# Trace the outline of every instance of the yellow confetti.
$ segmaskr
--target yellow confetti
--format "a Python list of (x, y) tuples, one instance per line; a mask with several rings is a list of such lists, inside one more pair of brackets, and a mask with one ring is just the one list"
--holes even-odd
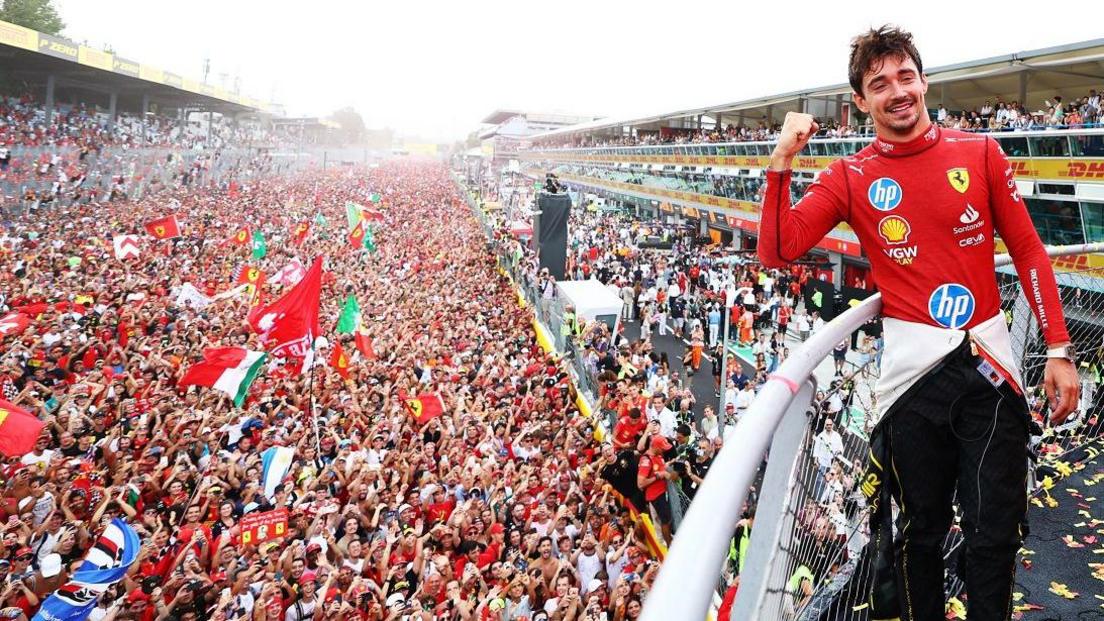
[(1078, 597), (1079, 593), (1071, 591), (1065, 584), (1059, 583), (1052, 581), (1049, 591), (1066, 599), (1074, 599)]

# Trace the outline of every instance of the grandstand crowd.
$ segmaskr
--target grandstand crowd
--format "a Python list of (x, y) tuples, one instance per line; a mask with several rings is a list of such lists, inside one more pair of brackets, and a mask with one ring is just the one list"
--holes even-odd
[[(949, 110), (941, 104), (938, 109), (930, 111), (932, 120), (945, 127), (978, 132), (1093, 128), (1104, 124), (1104, 111), (1100, 95), (1096, 88), (1065, 101), (1060, 94), (1044, 101), (1033, 111), (1024, 102), (1006, 101), (1001, 96), (988, 100), (973, 109)], [(551, 148), (589, 148), (729, 142), (769, 141), (777, 138), (782, 124), (764, 120), (752, 126), (727, 124), (723, 127), (694, 130), (639, 131), (634, 135), (611, 138), (589, 135), (542, 139), (541, 146)], [(822, 121), (817, 138), (843, 138), (873, 135), (873, 127), (868, 120), (860, 125), (842, 124), (833, 119)]]

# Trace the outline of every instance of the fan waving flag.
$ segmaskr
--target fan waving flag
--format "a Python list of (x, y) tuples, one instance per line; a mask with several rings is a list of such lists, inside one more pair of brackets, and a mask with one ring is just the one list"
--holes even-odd
[(368, 250), (369, 252), (374, 253), (378, 250), (374, 240), (374, 229), (370, 226), (365, 226), (364, 244), (364, 248)]
[(115, 518), (88, 552), (83, 562), (67, 583), (62, 586), (44, 601), (32, 621), (83, 621), (89, 617), (100, 596), (111, 587), (121, 581), (137, 558), (142, 545), (135, 531), (123, 519)]
[(315, 338), (322, 333), (319, 324), (319, 311), (322, 280), (322, 257), (315, 259), (302, 280), (270, 304), (250, 313), (249, 322), (254, 331), (259, 334), (263, 343), (270, 348), (271, 355), (278, 357), (307, 358), (312, 355), (312, 345)]
[(264, 258), (267, 253), (267, 246), (265, 237), (262, 231), (257, 230), (253, 232), (252, 245), (252, 257), (256, 260)]
[(293, 258), (276, 274), (273, 280), (274, 283), (283, 286), (293, 286), (299, 282), (305, 276), (307, 269), (298, 258)]
[(336, 330), (338, 334), (353, 334), (360, 321), (361, 311), (354, 295), (349, 295), (346, 299), (342, 312), (337, 323)]
[(363, 325), (359, 324), (355, 333), (355, 345), (366, 361), (373, 361), (378, 359), (373, 346), (371, 339)]
[(358, 249), (363, 248), (365, 244), (366, 234), (367, 230), (363, 221), (358, 221), (348, 235), (348, 242), (353, 249)]
[(266, 498), (270, 499), (274, 498), (276, 488), (283, 480), (289, 471), (294, 459), (295, 449), (287, 447), (271, 447), (262, 453), (262, 478), (263, 492)]
[(343, 379), (349, 379), (349, 361), (340, 343), (335, 342), (330, 360), (331, 367), (334, 368)]
[(443, 415), (444, 411), (444, 405), (441, 397), (437, 394), (426, 393), (406, 400), (406, 407), (418, 424), (423, 424), (435, 418)]
[(225, 393), (233, 399), (235, 406), (240, 407), (244, 400), (251, 384), (260, 372), (266, 359), (266, 354), (236, 347), (210, 348), (204, 351), (203, 360), (190, 368), (179, 382), (179, 386), (194, 385), (207, 386)]
[(241, 268), (240, 272), (234, 284), (247, 284), (256, 287), (264, 285), (266, 275), (263, 271), (253, 266), (246, 265)]
[(310, 221), (302, 221), (292, 227), (292, 240), (295, 245), (299, 246), (304, 242), (309, 232), (310, 226)]
[(0, 338), (15, 334), (21, 333), (29, 326), (31, 319), (29, 316), (17, 310), (0, 317)]
[(0, 453), (8, 457), (21, 457), (31, 452), (34, 448), (35, 443), (45, 426), (45, 422), (39, 419), (29, 412), (7, 401), (0, 399)]
[(250, 231), (248, 227), (243, 227), (235, 232), (235, 234), (228, 241), (233, 244), (243, 246), (248, 244), (250, 239)]
[(362, 218), (363, 207), (356, 203), (350, 202), (346, 202), (345, 204), (348, 227), (354, 227)]
[(175, 238), (180, 236), (180, 231), (179, 224), (175, 215), (171, 215), (144, 223), (145, 229), (150, 235), (159, 240)]

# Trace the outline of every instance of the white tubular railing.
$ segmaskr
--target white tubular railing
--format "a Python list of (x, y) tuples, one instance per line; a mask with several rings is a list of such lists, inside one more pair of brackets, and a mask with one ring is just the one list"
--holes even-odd
[[(746, 413), (728, 436), (684, 517), (645, 603), (641, 621), (704, 620), (706, 616), (740, 511), (773, 436), (799, 389), (836, 345), (881, 312), (881, 294), (876, 294), (844, 312), (813, 335), (786, 360), (764, 385)], [(1104, 252), (1104, 242), (1045, 248), (1049, 257)], [(997, 268), (1011, 264), (1011, 257), (1007, 254), (994, 257)], [(761, 597), (741, 588), (739, 597)]]

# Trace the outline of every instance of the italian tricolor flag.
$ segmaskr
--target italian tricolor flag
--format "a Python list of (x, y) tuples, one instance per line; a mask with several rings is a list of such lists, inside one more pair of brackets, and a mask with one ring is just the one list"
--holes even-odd
[(244, 400), (250, 385), (259, 373), (266, 358), (266, 354), (236, 347), (206, 348), (202, 361), (192, 366), (180, 381), (178, 385), (197, 385), (210, 387), (228, 394), (233, 399), (235, 406), (240, 407)]

